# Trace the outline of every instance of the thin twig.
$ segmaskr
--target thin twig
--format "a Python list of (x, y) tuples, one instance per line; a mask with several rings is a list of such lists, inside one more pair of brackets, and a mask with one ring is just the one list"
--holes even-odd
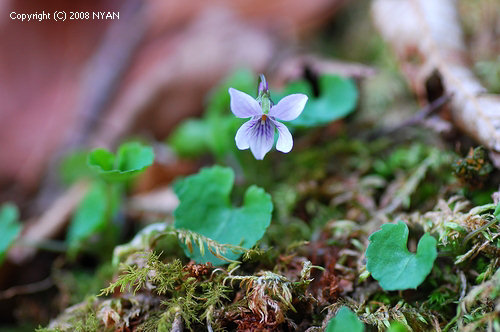
[(47, 278), (37, 282), (23, 285), (14, 286), (6, 290), (0, 292), (0, 300), (4, 300), (12, 298), (16, 296), (21, 295), (31, 294), (43, 291), (48, 289), (54, 285), (51, 276), (47, 277)]
[(59, 240), (55, 240), (45, 239), (38, 241), (33, 241), (29, 239), (21, 238), (16, 241), (16, 246), (33, 248), (57, 253), (64, 253), (68, 250), (68, 246), (66, 242)]
[(452, 95), (450, 94), (445, 94), (438, 98), (433, 101), (422, 108), (414, 115), (408, 119), (399, 124), (392, 127), (386, 128), (378, 129), (373, 132), (369, 134), (369, 139), (373, 139), (382, 136), (389, 135), (402, 129), (422, 123), (425, 119), (431, 115), (436, 112), (451, 99)]
[[(77, 182), (61, 196), (53, 202), (53, 203), (35, 222), (26, 224), (20, 240), (24, 242), (40, 243), (42, 241), (50, 238), (62, 231), (67, 220), (84, 196), (88, 189), (88, 183), (84, 182)], [(19, 246), (16, 245), (8, 251), (8, 255), (9, 259), (17, 264), (21, 264), (34, 255), (37, 249), (33, 247)]]
[(467, 286), (467, 280), (463, 271), (459, 270), (459, 274), (461, 282), (461, 292), (460, 296), (459, 301), (462, 301), (466, 294)]

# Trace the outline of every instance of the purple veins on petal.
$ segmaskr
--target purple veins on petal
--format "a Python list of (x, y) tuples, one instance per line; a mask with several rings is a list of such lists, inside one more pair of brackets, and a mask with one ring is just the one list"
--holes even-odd
[(249, 135), (248, 139), (249, 141), (249, 146), (255, 158), (259, 160), (262, 160), (266, 154), (270, 151), (274, 143), (274, 138), (275, 126), (273, 122), (268, 119), (259, 118), (255, 120), (255, 124), (247, 131)]
[(255, 116), (250, 120), (244, 123), (238, 130), (235, 137), (235, 141), (237, 146), (240, 150), (248, 149), (250, 146), (251, 131), (253, 127), (257, 124), (258, 121), (260, 121), (260, 117), (259, 116)]
[(270, 151), (274, 143), (275, 123), (268, 117), (264, 115), (260, 116), (256, 116), (242, 125), (236, 133), (235, 139), (238, 149), (242, 150), (250, 148), (255, 158), (259, 160), (262, 160), (266, 154)]
[[(262, 160), (266, 154), (270, 151), (274, 143), (275, 130), (278, 130), (278, 139), (276, 145), (276, 149), (282, 152), (286, 153), (290, 152), (293, 146), (293, 139), (291, 134), (287, 127), (277, 120), (287, 121), (291, 121), (297, 118), (303, 110), (308, 99), (307, 95), (301, 94), (294, 94), (284, 97), (277, 105), (273, 105), (269, 95), (267, 83), (262, 75), (259, 87), (259, 98), (255, 99), (247, 94), (229, 87), (230, 100), (230, 106), (234, 115), (240, 118), (251, 118), (238, 129), (235, 138), (236, 144), (239, 150), (250, 149), (256, 159)], [(266, 111), (262, 111), (265, 107)]]
[(283, 121), (291, 121), (295, 119), (300, 115), (303, 110), (308, 99), (307, 95), (301, 94), (293, 94), (287, 96), (282, 99), (275, 105), (270, 109), (269, 115)]

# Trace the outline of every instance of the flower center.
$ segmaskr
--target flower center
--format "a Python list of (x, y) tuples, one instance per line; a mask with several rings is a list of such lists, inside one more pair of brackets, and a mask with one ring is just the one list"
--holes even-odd
[(267, 115), (265, 114), (263, 114), (261, 118), (261, 124), (264, 125), (266, 120), (267, 120)]

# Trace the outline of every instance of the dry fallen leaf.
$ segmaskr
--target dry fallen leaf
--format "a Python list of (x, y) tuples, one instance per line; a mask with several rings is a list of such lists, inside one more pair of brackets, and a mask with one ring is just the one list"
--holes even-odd
[(0, 3), (2, 13), (16, 12), (20, 13), (51, 12), (56, 10), (101, 11), (117, 11), (121, 13), (120, 21), (97, 21), (75, 20), (64, 22), (22, 22), (10, 19), (9, 15), (0, 16), (0, 101), (0, 186), (7, 189), (0, 196), (2, 200), (14, 199), (35, 190), (47, 164), (62, 147), (74, 142), (85, 143), (96, 125), (101, 125), (92, 143), (110, 146), (128, 130), (146, 130), (161, 138), (182, 118), (201, 112), (204, 96), (211, 86), (237, 65), (263, 71), (278, 49), (273, 41), (278, 40), (293, 44), (297, 37), (306, 35), (329, 19), (347, 0), (312, 0), (305, 3), (299, 0), (279, 0), (270, 4), (266, 1), (222, 0), (207, 2), (193, 0), (183, 1), (160, 1), (137, 2), (133, 0), (92, 2), (77, 0), (70, 2), (56, 0), (48, 3), (4, 1)]
[(451, 106), (451, 113), (454, 123), (462, 130), (482, 144), (495, 152), (500, 154), (500, 95), (489, 94), (472, 72), (467, 56), (467, 49), (464, 42), (455, 0), (375, 0), (372, 7), (375, 24), (383, 36), (394, 48), (402, 64), (402, 68), (412, 87), (420, 98), (429, 97), (426, 88), (430, 81), (439, 77), (444, 93), (452, 95)]

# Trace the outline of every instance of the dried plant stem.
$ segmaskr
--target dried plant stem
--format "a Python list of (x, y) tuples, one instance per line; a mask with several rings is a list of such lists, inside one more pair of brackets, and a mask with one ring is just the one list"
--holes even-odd
[(51, 277), (50, 276), (40, 281), (28, 284), (16, 286), (10, 288), (0, 292), (0, 300), (4, 300), (12, 298), (16, 296), (21, 295), (31, 294), (43, 291), (48, 289), (54, 285)]

